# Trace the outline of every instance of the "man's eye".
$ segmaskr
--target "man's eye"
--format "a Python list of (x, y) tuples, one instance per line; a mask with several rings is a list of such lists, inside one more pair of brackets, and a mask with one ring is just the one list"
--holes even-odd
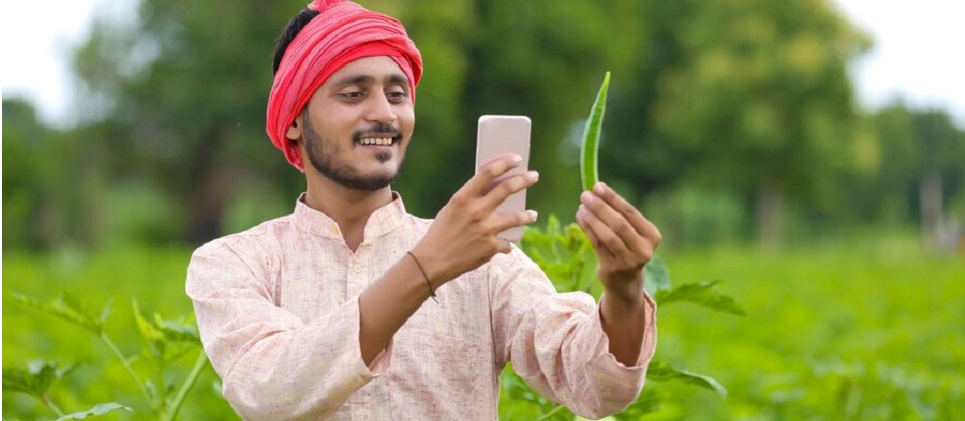
[(401, 91), (391, 91), (393, 92), (388, 92), (387, 91), (386, 96), (390, 101), (394, 101), (399, 102), (404, 101), (408, 96), (407, 92)]
[(343, 97), (347, 99), (359, 99), (363, 98), (364, 94), (363, 92), (359, 91), (354, 91), (350, 92), (344, 92), (340, 94)]

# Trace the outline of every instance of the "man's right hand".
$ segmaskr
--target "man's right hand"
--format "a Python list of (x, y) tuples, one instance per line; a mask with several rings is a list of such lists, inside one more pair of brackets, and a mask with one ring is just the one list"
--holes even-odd
[(517, 155), (508, 155), (483, 166), (460, 190), (455, 193), (445, 207), (440, 210), (425, 236), (412, 251), (423, 265), (435, 289), (449, 281), (488, 262), (497, 253), (509, 253), (512, 248), (508, 241), (498, 238), (497, 234), (507, 229), (534, 223), (538, 214), (532, 210), (500, 215), (495, 214), (494, 210), (512, 194), (530, 187), (538, 181), (538, 173), (533, 171), (509, 177), (495, 184), (495, 180), (520, 164), (522, 159)]

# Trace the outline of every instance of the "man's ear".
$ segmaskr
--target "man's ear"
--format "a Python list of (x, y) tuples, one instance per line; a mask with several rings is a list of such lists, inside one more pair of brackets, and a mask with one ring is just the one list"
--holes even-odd
[(286, 133), (286, 138), (293, 141), (297, 141), (302, 137), (302, 133), (301, 129), (302, 125), (302, 121), (304, 113), (299, 113), (287, 130)]

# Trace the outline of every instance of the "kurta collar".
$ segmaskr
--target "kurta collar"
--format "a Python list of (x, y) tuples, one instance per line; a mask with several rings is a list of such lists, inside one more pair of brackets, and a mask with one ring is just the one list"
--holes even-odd
[[(297, 199), (294, 212), (294, 223), (299, 229), (314, 235), (343, 240), (342, 233), (336, 222), (324, 213), (308, 206), (304, 201), (305, 193), (302, 193)], [(400, 195), (393, 190), (392, 195), (393, 199), (390, 203), (373, 212), (366, 224), (363, 235), (363, 241), (389, 233), (402, 225), (407, 214)]]

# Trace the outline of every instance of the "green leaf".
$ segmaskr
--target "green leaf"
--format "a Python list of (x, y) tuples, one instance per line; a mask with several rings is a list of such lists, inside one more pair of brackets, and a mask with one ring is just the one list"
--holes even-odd
[(590, 115), (585, 124), (581, 149), (581, 160), (580, 158), (582, 184), (584, 190), (591, 190), (593, 186), (598, 180), (598, 149), (600, 134), (606, 106), (606, 100), (610, 77), (610, 72), (607, 71), (591, 110)]
[(669, 394), (661, 388), (645, 387), (637, 400), (620, 413), (613, 416), (616, 420), (625, 421), (636, 421), (642, 419), (647, 414), (655, 412), (659, 410), (662, 402), (670, 398)]
[(28, 363), (28, 370), (8, 368), (4, 368), (2, 374), (2, 390), (9, 392), (20, 392), (32, 395), (41, 398), (45, 395), (54, 382), (72, 372), (76, 366), (72, 364), (62, 368), (58, 368), (59, 364), (55, 361), (33, 360)]
[(717, 311), (737, 315), (746, 315), (745, 311), (735, 302), (733, 298), (721, 294), (716, 291), (716, 286), (722, 283), (723, 281), (716, 280), (697, 283), (685, 284), (670, 290), (662, 290), (657, 292), (654, 298), (656, 302), (662, 305), (674, 302), (683, 301), (694, 303)]
[(164, 338), (164, 334), (159, 330), (149, 321), (145, 318), (143, 316), (139, 309), (136, 299), (132, 299), (132, 303), (133, 311), (137, 327), (142, 336), (143, 337), (150, 342), (162, 342)]
[(163, 320), (159, 314), (155, 313), (154, 327), (161, 332), (166, 340), (172, 342), (185, 342), (199, 344), (201, 343), (200, 337), (196, 328), (179, 323), (167, 320)]
[(587, 292), (598, 296), (601, 289), (595, 277), (596, 257), (585, 234), (577, 224), (572, 223), (562, 228), (557, 216), (550, 214), (545, 230), (535, 227), (530, 227), (525, 231), (520, 247), (540, 268), (553, 283), (557, 290), (562, 292), (579, 291)]
[(669, 363), (660, 361), (651, 361), (648, 367), (647, 376), (647, 380), (666, 381), (677, 381), (717, 392), (721, 395), (726, 397), (727, 391), (723, 386), (712, 377), (674, 368)]
[(134, 411), (132, 408), (112, 402), (113, 403), (104, 403), (95, 405), (94, 407), (86, 411), (71, 413), (57, 419), (57, 421), (80, 419), (86, 418), (89, 416), (95, 416), (102, 415), (119, 410), (124, 410), (133, 413)]
[(15, 305), (25, 308), (37, 311), (58, 317), (66, 321), (82, 327), (98, 335), (103, 332), (103, 323), (100, 318), (92, 315), (78, 297), (69, 293), (64, 293), (56, 300), (46, 303), (40, 301), (19, 293), (12, 292), (9, 297)]
[(658, 291), (669, 290), (671, 287), (671, 281), (669, 271), (663, 259), (658, 255), (654, 255), (650, 262), (644, 268), (645, 291), (653, 297)]

